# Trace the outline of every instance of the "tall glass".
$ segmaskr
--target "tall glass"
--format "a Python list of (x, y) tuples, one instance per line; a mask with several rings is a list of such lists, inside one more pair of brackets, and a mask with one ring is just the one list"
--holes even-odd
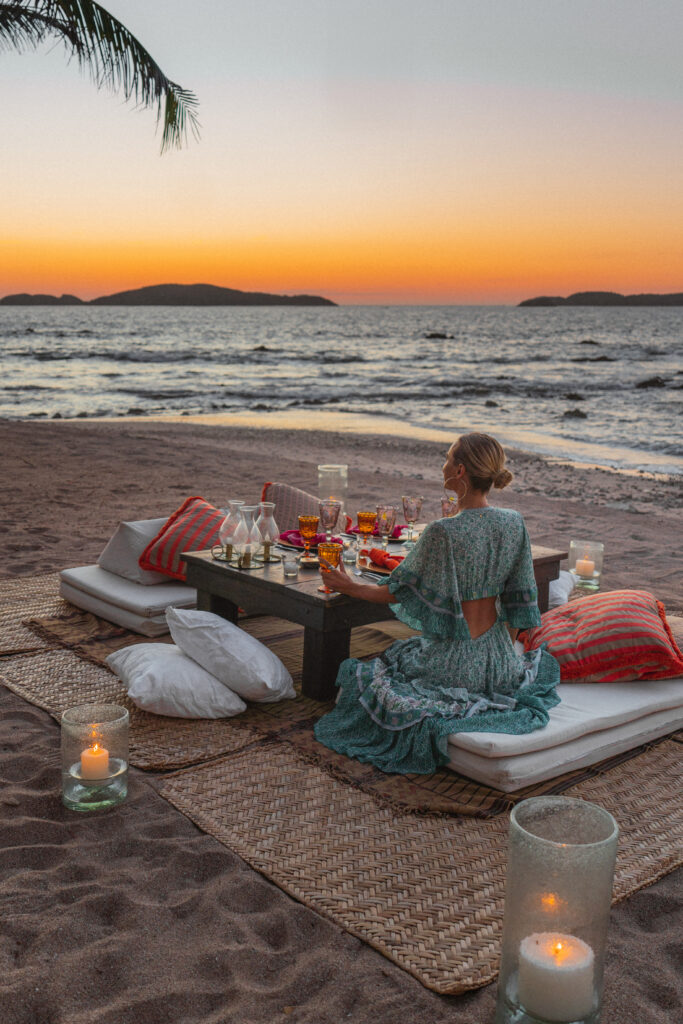
[(299, 532), (304, 544), (304, 560), (310, 560), (310, 549), (311, 543), (316, 536), (318, 531), (319, 517), (312, 515), (302, 515), (298, 517)]
[(281, 557), (272, 554), (272, 547), (278, 540), (280, 535), (279, 528), (274, 517), (275, 503), (271, 502), (263, 501), (259, 504), (260, 512), (256, 522), (260, 532), (263, 545), (263, 552), (259, 559), (264, 563), (279, 562)]
[[(343, 546), (337, 543), (332, 543), (324, 542), (318, 545), (318, 552), (319, 558), (324, 559), (334, 568), (338, 567), (342, 556)], [(323, 593), (335, 593), (325, 583), (317, 589)], [(330, 570), (324, 567), (321, 560), (320, 569), (322, 574)]]
[(61, 718), (62, 801), (67, 808), (80, 812), (108, 809), (122, 802), (127, 794), (129, 743), (129, 712), (123, 707), (115, 705), (92, 704), (78, 706), (64, 711)]
[(584, 800), (553, 796), (525, 799), (511, 811), (505, 904), (496, 1024), (599, 1024), (603, 982), (603, 967), (618, 836), (617, 823), (606, 810)]
[(320, 524), (326, 535), (326, 542), (330, 543), (332, 539), (332, 533), (337, 527), (342, 507), (342, 503), (338, 500), (329, 499), (319, 501), (319, 512)]
[(412, 543), (414, 526), (418, 520), (421, 513), (424, 500), (424, 496), (406, 496), (405, 494), (402, 498), (403, 509), (405, 520), (409, 527), (409, 531), (407, 541)]
[(340, 501), (342, 506), (341, 516), (344, 516), (344, 506), (347, 500), (348, 480), (348, 466), (344, 464), (322, 464), (318, 467), (318, 495), (321, 501), (327, 499)]
[(395, 506), (389, 505), (377, 505), (377, 529), (382, 539), (382, 549), (387, 550), (389, 538), (393, 531), (395, 526), (398, 510)]

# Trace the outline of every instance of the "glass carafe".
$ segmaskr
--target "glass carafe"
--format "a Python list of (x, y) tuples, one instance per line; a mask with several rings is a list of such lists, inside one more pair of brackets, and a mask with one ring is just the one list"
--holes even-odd
[(260, 533), (263, 545), (263, 551), (259, 561), (265, 563), (280, 562), (280, 557), (272, 554), (272, 547), (279, 540), (280, 532), (274, 517), (275, 503), (272, 502), (262, 501), (259, 506), (260, 511), (256, 523)]
[[(234, 540), (234, 535), (240, 521), (239, 511), (245, 502), (237, 500), (229, 500), (227, 503), (227, 513), (219, 529), (219, 537), (220, 545), (212, 550), (213, 557), (230, 562), (233, 556)], [(217, 551), (218, 547), (220, 547), (220, 552)]]
[(255, 567), (254, 557), (257, 553), (261, 545), (261, 535), (254, 518), (258, 506), (249, 506), (244, 505), (239, 509), (240, 521), (233, 535), (233, 547), (238, 559), (237, 564), (240, 569), (250, 569)]

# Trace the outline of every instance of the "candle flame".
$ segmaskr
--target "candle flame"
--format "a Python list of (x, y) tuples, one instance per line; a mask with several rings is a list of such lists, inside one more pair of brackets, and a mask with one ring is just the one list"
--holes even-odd
[(556, 909), (559, 902), (555, 894), (546, 894), (541, 897), (541, 901), (543, 906), (547, 909)]

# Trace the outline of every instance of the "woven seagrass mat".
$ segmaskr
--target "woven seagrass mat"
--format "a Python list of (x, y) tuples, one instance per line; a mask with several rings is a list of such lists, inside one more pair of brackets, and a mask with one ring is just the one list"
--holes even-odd
[[(198, 825), (295, 898), (368, 943), (437, 993), (458, 994), (493, 981), (497, 973), (503, 911), (508, 815), (487, 819), (396, 814), (353, 786), (345, 785), (318, 767), (301, 759), (293, 748), (278, 742), (266, 742), (213, 762), (165, 777), (159, 788), (162, 795)], [(618, 902), (679, 866), (683, 847), (683, 817), (680, 811), (680, 745), (668, 739), (638, 758), (576, 786), (571, 795), (600, 804), (614, 815), (621, 829), (613, 900)]]
[[(298, 695), (295, 701), (250, 706), (244, 714), (230, 720), (184, 720), (153, 715), (135, 708), (117, 678), (104, 667), (105, 656), (129, 644), (151, 641), (54, 598), (59, 578), (58, 573), (9, 581), (6, 596), (9, 608), (13, 591), (15, 617), (26, 608), (25, 593), (34, 595), (30, 609), (39, 612), (23, 629), (29, 638), (32, 630), (42, 645), (43, 655), (28, 660), (0, 658), (0, 681), (21, 696), (59, 718), (66, 706), (105, 700), (125, 705), (131, 714), (131, 763), (143, 769), (163, 771), (200, 763), (247, 746), (259, 739), (276, 736), (296, 747), (300, 754), (342, 781), (359, 788), (395, 810), (493, 817), (529, 796), (564, 791), (643, 752), (647, 747), (636, 748), (600, 763), (507, 795), (442, 767), (431, 776), (386, 774), (374, 767), (342, 756), (318, 743), (313, 734), (313, 723), (333, 705), (307, 699), (300, 694), (303, 627), (268, 616), (241, 619), (240, 625), (279, 656), (292, 674)], [(351, 654), (360, 658), (380, 654), (395, 638), (412, 634), (403, 624), (391, 621), (353, 630)], [(168, 635), (152, 642), (170, 642)], [(42, 579), (42, 607), (39, 592)]]

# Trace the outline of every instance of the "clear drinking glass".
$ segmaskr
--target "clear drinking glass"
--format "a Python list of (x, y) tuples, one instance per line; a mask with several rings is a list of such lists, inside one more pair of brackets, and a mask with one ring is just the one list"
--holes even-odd
[(337, 527), (341, 511), (342, 505), (341, 501), (332, 499), (326, 499), (319, 502), (319, 512), (320, 524), (326, 535), (326, 542), (330, 543), (332, 539), (332, 533)]
[(389, 505), (377, 505), (377, 529), (382, 539), (382, 549), (387, 550), (389, 538), (393, 531), (395, 526), (398, 510), (395, 506)]
[(409, 531), (407, 540), (410, 544), (413, 540), (413, 532), (415, 523), (419, 520), (424, 500), (424, 496), (407, 496), (405, 494), (402, 498), (403, 509), (405, 520), (409, 527)]
[(441, 499), (441, 509), (443, 518), (447, 518), (455, 516), (458, 511), (458, 504), (457, 497), (445, 495)]
[[(318, 545), (318, 554), (320, 558), (324, 558), (332, 567), (338, 567), (342, 554), (343, 548), (343, 544), (325, 542)], [(335, 592), (324, 583), (322, 586), (318, 587), (319, 591), (327, 594)], [(321, 573), (328, 571), (321, 563), (320, 568)]]
[(260, 511), (256, 523), (260, 533), (263, 544), (263, 553), (258, 559), (264, 563), (280, 562), (280, 556), (272, 554), (272, 547), (279, 540), (280, 532), (274, 517), (275, 503), (271, 502), (263, 501), (259, 504)]
[(127, 709), (118, 705), (90, 704), (75, 707), (64, 711), (61, 722), (62, 800), (67, 808), (81, 812), (108, 809), (122, 802), (127, 796), (129, 715)]
[(234, 534), (240, 521), (239, 510), (245, 502), (237, 500), (229, 500), (227, 504), (227, 513), (219, 529), (219, 537), (220, 545), (215, 545), (212, 549), (212, 556), (217, 559), (230, 562), (233, 556), (233, 542)]
[(619, 828), (611, 815), (601, 807), (583, 800), (554, 796), (525, 799), (511, 811), (505, 904), (496, 1024), (599, 1024), (603, 983), (603, 967)]
[(243, 569), (256, 568), (254, 558), (258, 552), (262, 542), (260, 531), (253, 518), (259, 506), (249, 506), (243, 505), (240, 509), (240, 522), (233, 536), (233, 547), (238, 557), (238, 568)]

